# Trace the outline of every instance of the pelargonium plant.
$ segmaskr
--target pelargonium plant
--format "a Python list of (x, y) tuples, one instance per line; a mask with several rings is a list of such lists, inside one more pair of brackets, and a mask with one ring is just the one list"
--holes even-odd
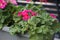
[[(42, 6), (38, 5), (30, 4), (24, 5), (26, 6), (18, 5), (15, 0), (13, 0), (15, 1), (11, 0), (7, 2), (4, 0), (0, 0), (0, 29), (2, 29), (5, 25), (11, 28), (9, 30), (10, 34), (15, 34), (19, 33), (23, 35), (23, 33), (24, 35), (26, 31), (29, 35), (31, 37), (28, 39), (33, 40), (51, 40), (53, 34), (58, 31), (60, 30), (60, 26), (59, 23), (56, 18), (56, 15), (51, 13), (52, 14), (47, 13)], [(14, 2), (11, 2), (12, 1)]]

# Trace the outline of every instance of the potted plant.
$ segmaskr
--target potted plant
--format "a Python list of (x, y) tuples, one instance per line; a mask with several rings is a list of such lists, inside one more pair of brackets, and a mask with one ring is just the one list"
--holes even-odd
[(4, 29), (3, 28), (5, 25), (9, 27), (9, 32), (10, 34), (14, 34), (21, 33), (19, 34), (24, 35), (26, 31), (29, 35), (29, 39), (32, 40), (51, 40), (52, 39), (52, 35), (56, 32), (60, 30), (60, 26), (58, 20), (57, 20), (55, 15), (54, 14), (50, 14), (46, 12), (42, 6), (38, 5), (37, 6), (33, 4), (28, 4), (25, 6), (17, 5), (14, 1), (15, 5), (14, 6), (13, 2), (9, 1), (11, 2), (7, 2), (3, 0), (0, 1), (1, 2), (0, 9), (0, 29)]

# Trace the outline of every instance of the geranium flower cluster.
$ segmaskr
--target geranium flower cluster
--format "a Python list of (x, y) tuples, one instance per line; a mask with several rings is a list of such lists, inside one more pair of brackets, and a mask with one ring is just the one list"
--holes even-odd
[(26, 0), (28, 2), (32, 0)]
[(57, 18), (58, 17), (54, 14), (52, 13), (49, 15), (53, 18)]
[(10, 0), (10, 3), (17, 5), (17, 1), (15, 0)]
[(0, 7), (1, 9), (5, 8), (5, 7), (7, 4), (7, 2), (3, 0), (0, 0)]
[(18, 16), (22, 16), (22, 19), (26, 21), (32, 17), (32, 16), (36, 16), (36, 12), (35, 12), (31, 10), (23, 10), (22, 12), (18, 12)]
[[(6, 6), (8, 2), (5, 1), (5, 0), (0, 0), (0, 9), (4, 9)], [(16, 0), (9, 0), (10, 1), (10, 3), (17, 5), (17, 3)], [(7, 0), (8, 1), (8, 0)]]

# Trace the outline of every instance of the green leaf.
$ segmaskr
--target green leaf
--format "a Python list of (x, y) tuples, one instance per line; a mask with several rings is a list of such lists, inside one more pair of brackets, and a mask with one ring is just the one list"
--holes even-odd
[(37, 33), (42, 33), (43, 32), (42, 28), (38, 27), (37, 29)]
[(20, 27), (17, 25), (13, 25), (13, 27), (12, 25), (9, 31), (11, 35), (12, 33), (12, 35), (20, 32)]
[(0, 9), (0, 13), (4, 12), (2, 11), (4, 10)]
[(43, 35), (41, 34), (35, 34), (30, 36), (30, 40), (43, 40)]
[[(40, 33), (47, 34), (45, 33), (49, 32), (49, 26), (43, 25), (39, 28), (38, 33)], [(40, 31), (39, 32), (39, 30), (40, 30)]]
[(29, 26), (28, 26), (27, 22), (23, 21), (21, 21), (17, 24), (20, 26), (21, 32), (23, 35), (25, 31), (27, 31)]
[(33, 4), (27, 4), (25, 7), (25, 9), (32, 9), (34, 7)]
[(1, 30), (3, 26), (0, 22), (0, 28)]
[(28, 20), (28, 23), (31, 25), (35, 25), (35, 27), (37, 23), (40, 22), (40, 19), (35, 17), (30, 17), (32, 18)]

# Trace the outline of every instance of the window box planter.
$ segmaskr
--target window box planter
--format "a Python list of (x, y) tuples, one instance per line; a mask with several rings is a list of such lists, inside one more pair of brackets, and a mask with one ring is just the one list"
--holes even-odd
[(22, 35), (19, 34), (15, 35), (10, 35), (9, 32), (9, 27), (5, 26), (1, 31), (0, 29), (0, 40), (29, 40), (29, 35), (28, 34)]

